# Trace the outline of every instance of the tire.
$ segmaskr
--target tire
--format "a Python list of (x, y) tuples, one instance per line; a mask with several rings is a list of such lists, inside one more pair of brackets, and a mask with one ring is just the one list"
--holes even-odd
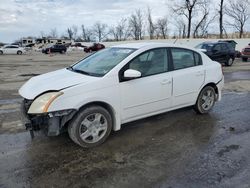
[(247, 62), (248, 58), (242, 58), (243, 63), (244, 62)]
[(234, 62), (234, 59), (229, 57), (226, 63), (224, 64), (227, 66), (232, 66)]
[(61, 54), (65, 54), (65, 51), (63, 50), (62, 49)]
[(0, 50), (0, 55), (3, 55), (3, 51)]
[(17, 51), (18, 56), (19, 55), (22, 55), (22, 51)]
[(89, 148), (97, 146), (101, 144), (106, 140), (110, 133), (113, 127), (112, 118), (109, 112), (104, 108), (100, 106), (90, 106), (80, 111), (73, 117), (73, 118), (70, 122), (68, 129), (69, 136), (74, 142), (82, 147), (87, 148)]
[[(194, 110), (199, 114), (205, 114), (209, 112), (213, 107), (215, 103), (216, 97), (215, 91), (213, 87), (209, 86), (207, 86), (203, 88), (198, 97), (196, 103), (194, 107)], [(205, 104), (206, 103), (208, 104)]]

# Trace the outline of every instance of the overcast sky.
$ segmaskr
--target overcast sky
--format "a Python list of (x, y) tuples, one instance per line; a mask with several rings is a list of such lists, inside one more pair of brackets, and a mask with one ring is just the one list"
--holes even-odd
[(39, 36), (41, 31), (48, 34), (51, 28), (57, 28), (58, 34), (63, 34), (67, 28), (73, 25), (81, 26), (79, 25), (84, 24), (87, 26), (91, 26), (95, 21), (100, 21), (109, 25), (115, 24), (120, 18), (129, 16), (135, 9), (140, 8), (146, 9), (149, 4), (154, 12), (154, 18), (160, 17), (166, 14), (167, 6), (165, 0), (0, 0), (0, 41), (5, 42), (11, 42), (14, 40), (23, 36)]
[(165, 15), (171, 16), (168, 12), (168, 6), (175, 2), (172, 0), (0, 0), (0, 42), (11, 42), (23, 36), (40, 36), (41, 31), (48, 34), (52, 28), (56, 28), (59, 35), (66, 33), (66, 28), (75, 25), (79, 26), (83, 24), (87, 26), (92, 26), (97, 21), (99, 21), (111, 25), (115, 23), (122, 18), (127, 17), (136, 9), (140, 8), (144, 10), (149, 6), (152, 10), (152, 15), (154, 20)]

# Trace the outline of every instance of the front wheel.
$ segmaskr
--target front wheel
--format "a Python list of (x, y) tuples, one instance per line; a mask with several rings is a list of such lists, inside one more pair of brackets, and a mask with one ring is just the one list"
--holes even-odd
[(78, 112), (69, 125), (68, 130), (69, 135), (70, 137), (74, 142), (82, 147), (88, 148), (97, 146), (101, 144), (106, 140), (110, 133), (113, 125), (112, 124), (112, 118), (109, 112), (104, 108), (100, 106), (90, 106)]
[(20, 55), (22, 54), (22, 51), (17, 51), (17, 54)]
[(215, 103), (216, 97), (215, 91), (213, 87), (209, 86), (205, 86), (207, 87), (203, 88), (199, 95), (195, 105), (194, 108), (195, 111), (200, 114), (205, 114), (209, 112), (213, 107)]
[(0, 55), (4, 54), (2, 53), (4, 52), (0, 50)]

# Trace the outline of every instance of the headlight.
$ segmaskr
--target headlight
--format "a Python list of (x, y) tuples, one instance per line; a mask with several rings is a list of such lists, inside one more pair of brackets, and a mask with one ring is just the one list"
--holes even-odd
[(48, 112), (48, 109), (52, 102), (58, 97), (64, 93), (62, 92), (48, 92), (50, 93), (46, 93), (40, 96), (36, 99), (34, 101), (31, 105), (28, 111), (28, 114), (37, 114), (44, 113)]

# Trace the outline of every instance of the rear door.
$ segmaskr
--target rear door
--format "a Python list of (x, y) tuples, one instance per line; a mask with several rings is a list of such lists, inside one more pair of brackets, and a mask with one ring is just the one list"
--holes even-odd
[(224, 60), (223, 55), (222, 48), (221, 44), (215, 44), (213, 48), (212, 49), (212, 54), (213, 52), (212, 57), (211, 59), (218, 62), (223, 62), (223, 58)]
[(227, 62), (227, 61), (230, 56), (230, 48), (226, 45), (228, 44), (221, 44), (222, 52), (222, 60), (223, 62)]
[(202, 60), (200, 54), (191, 50), (180, 48), (170, 48), (173, 66), (173, 102), (172, 107), (176, 107), (186, 105), (191, 105), (195, 103), (200, 89), (202, 86), (205, 80), (205, 69), (203, 65), (202, 64)]

